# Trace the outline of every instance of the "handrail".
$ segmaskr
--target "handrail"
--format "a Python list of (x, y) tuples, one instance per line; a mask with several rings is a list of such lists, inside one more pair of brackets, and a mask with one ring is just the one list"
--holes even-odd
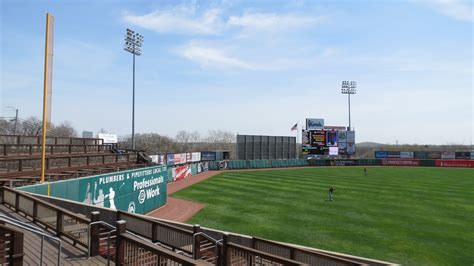
[(91, 238), (91, 226), (95, 224), (101, 224), (106, 226), (110, 228), (112, 228), (112, 230), (108, 231), (107, 234), (107, 265), (110, 265), (110, 237), (111, 233), (116, 231), (116, 227), (106, 222), (102, 221), (96, 221), (88, 224), (88, 253), (87, 251), (88, 258), (90, 258)]
[(278, 263), (286, 265), (306, 265), (306, 264), (293, 260), (285, 258), (257, 250), (240, 245), (234, 243), (228, 242), (226, 246), (231, 247), (241, 251), (244, 251), (252, 255), (260, 257), (266, 259), (271, 260)]
[(80, 221), (84, 223), (89, 223), (90, 221), (89, 219), (78, 215), (68, 210), (57, 206), (40, 199), (37, 198), (22, 191), (7, 187), (2, 188), (6, 190), (13, 193), (18, 194), (45, 206), (52, 208), (57, 211), (59, 211)]
[(32, 229), (31, 226), (23, 222), (19, 221), (7, 216), (0, 214), (0, 220), (1, 220), (8, 223), (28, 231), (38, 235), (42, 237), (41, 243), (40, 260), (40, 265), (42, 265), (43, 253), (43, 245), (44, 239), (45, 237), (54, 241), (59, 244), (58, 245), (58, 265), (60, 265), (62, 248), (61, 240), (59, 238), (48, 235), (43, 232), (36, 229)]
[(193, 258), (196, 258), (197, 251), (196, 248), (196, 237), (201, 236), (202, 236), (210, 241), (214, 244), (215, 244), (215, 250), (216, 262), (218, 261), (218, 257), (217, 259), (219, 252), (219, 242), (221, 242), (222, 244), (223, 239), (219, 240), (217, 240), (207, 234), (203, 232), (198, 232), (194, 234), (193, 235), (193, 249), (192, 247), (193, 253)]
[[(256, 237), (253, 237), (254, 241), (257, 241), (283, 248), (290, 250), (290, 253), (296, 251), (307, 254), (313, 255), (317, 257), (346, 264), (351, 265), (364, 265), (363, 263), (359, 263), (359, 262), (344, 258), (335, 256), (335, 255), (326, 254), (321, 252), (312, 251), (307, 249), (298, 248), (287, 245), (273, 241), (260, 238)], [(253, 247), (254, 250), (257, 247)], [(290, 257), (289, 259), (295, 259)]]
[(153, 243), (146, 241), (138, 241), (142, 239), (143, 238), (138, 238), (131, 234), (127, 232), (125, 233), (120, 234), (120, 237), (124, 239), (124, 240), (136, 245), (152, 253), (158, 252), (161, 256), (163, 256), (180, 263), (184, 265), (199, 265), (198, 262), (184, 256), (180, 255), (180, 257), (178, 257), (175, 253), (164, 248), (153, 244)]

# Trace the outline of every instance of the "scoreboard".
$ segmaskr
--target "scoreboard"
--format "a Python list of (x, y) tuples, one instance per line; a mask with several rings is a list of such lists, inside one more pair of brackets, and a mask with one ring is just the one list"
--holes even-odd
[[(317, 129), (312, 129), (315, 127), (308, 127), (302, 130), (302, 153), (306, 155), (335, 155), (348, 154), (350, 155), (355, 154), (355, 132), (346, 130), (346, 128), (341, 126), (324, 126)], [(324, 119), (318, 119), (318, 121), (322, 121), (323, 126), (324, 125)]]

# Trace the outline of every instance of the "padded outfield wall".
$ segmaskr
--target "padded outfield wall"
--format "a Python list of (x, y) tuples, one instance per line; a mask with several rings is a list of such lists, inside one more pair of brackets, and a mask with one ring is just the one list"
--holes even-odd
[(166, 166), (155, 166), (94, 176), (80, 178), (54, 182), (45, 184), (27, 186), (19, 188), (20, 190), (37, 194), (48, 195), (48, 185), (50, 192), (50, 196), (103, 207), (136, 213), (143, 214), (160, 207), (166, 204), (167, 196), (167, 188), (168, 172)]

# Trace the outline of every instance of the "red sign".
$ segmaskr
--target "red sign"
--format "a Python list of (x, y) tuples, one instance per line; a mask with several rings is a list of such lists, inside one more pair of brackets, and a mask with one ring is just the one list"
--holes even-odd
[(474, 160), (436, 160), (435, 163), (437, 167), (459, 167), (474, 168)]
[(174, 180), (175, 181), (181, 180), (187, 178), (191, 176), (191, 169), (189, 165), (185, 165), (185, 166), (176, 167), (175, 169), (175, 173)]
[(390, 159), (382, 159), (382, 165), (391, 166), (418, 166), (420, 165), (420, 161), (415, 159), (392, 159), (388, 158)]

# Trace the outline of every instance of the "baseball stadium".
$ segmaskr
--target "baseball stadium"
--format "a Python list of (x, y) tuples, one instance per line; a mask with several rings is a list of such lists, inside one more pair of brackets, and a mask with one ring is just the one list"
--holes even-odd
[[(292, 65), (288, 58), (270, 62), (273, 66), (252, 64), (226, 55), (243, 40), (255, 37), (274, 40), (271, 44), (261, 42), (270, 51), (274, 44), (287, 44), (296, 31), (317, 28), (328, 19), (325, 15), (318, 19), (303, 16), (307, 3), (279, 3), (277, 10), (265, 3), (205, 3), (205, 10), (196, 2), (168, 6), (158, 0), (156, 11), (140, 16), (127, 9), (113, 11), (111, 16), (99, 22), (91, 14), (92, 27), (104, 27), (104, 36), (108, 24), (126, 24), (122, 54), (133, 61), (132, 75), (131, 119), (124, 122), (118, 96), (94, 91), (86, 96), (91, 109), (104, 111), (99, 115), (83, 106), (77, 110), (72, 107), (81, 97), (68, 95), (68, 83), (58, 82), (56, 94), (59, 100), (53, 104), (53, 61), (58, 63), (57, 75), (76, 81), (91, 82), (91, 78), (65, 74), (66, 62), (82, 60), (67, 45), (91, 49), (92, 45), (72, 40), (69, 32), (82, 30), (71, 23), (56, 3), (50, 5), (65, 24), (51, 13), (46, 13), (46, 30), (33, 33), (43, 43), (41, 59), (30, 57), (44, 65), (41, 74), (42, 117), (20, 118), (16, 100), (19, 96), (28, 107), (28, 93), (7, 91), (11, 70), (0, 71), (8, 77), (2, 83), (1, 108), (15, 111), (14, 115), (0, 116), (0, 265), (11, 265), (306, 265), (335, 266), (352, 265), (474, 265), (474, 151), (471, 144), (399, 144), (398, 138), (415, 135), (424, 125), (412, 115), (407, 120), (402, 108), (388, 111), (374, 101), (374, 109), (366, 108), (367, 117), (358, 116), (353, 125), (351, 118), (351, 97), (356, 97), (358, 82), (348, 80), (335, 84), (345, 100), (337, 106), (311, 103), (312, 110), (302, 103), (297, 116), (289, 110), (271, 113), (285, 105), (267, 95), (255, 104), (253, 88), (243, 92), (246, 104), (238, 105), (239, 91), (222, 97), (213, 92), (205, 97), (182, 90), (172, 97), (161, 91), (158, 98), (151, 90), (143, 93), (154, 102), (135, 116), (135, 108), (150, 99), (135, 98), (135, 60), (141, 60), (144, 37), (131, 27), (162, 37), (171, 36), (164, 43), (192, 37), (190, 44), (168, 49), (172, 55), (195, 62), (207, 56), (199, 70), (188, 70), (186, 78), (177, 78), (181, 67), (167, 57), (152, 58), (168, 65), (164, 68), (156, 66), (172, 79), (166, 86), (187, 87), (203, 71), (207, 74), (203, 87), (221, 86), (225, 81), (209, 81), (220, 76), (232, 77), (246, 84), (259, 83), (258, 79), (242, 72), (282, 71), (279, 64)], [(398, 115), (405, 119), (407, 126), (399, 125), (386, 129), (383, 124), (367, 128), (360, 120), (375, 121), (385, 111), (387, 121)], [(203, 119), (190, 125), (212, 126), (230, 129), (210, 131), (206, 137), (177, 128), (189, 129), (187, 120), (196, 120), (193, 111)], [(81, 137), (70, 123), (53, 123), (51, 118), (60, 112), (55, 110), (55, 104), (65, 113), (60, 116), (83, 121), (86, 126)], [(324, 51), (314, 60), (324, 65), (339, 51), (335, 48)], [(137, 133), (134, 126), (144, 121), (160, 129), (147, 133)], [(146, 75), (136, 77), (153, 88), (159, 79), (139, 67)], [(18, 5), (4, 1), (2, 15), (19, 14)], [(385, 134), (396, 139), (396, 144), (371, 143), (373, 135), (383, 138)], [(8, 15), (2, 22), (2, 28), (22, 27), (19, 21)], [(376, 69), (395, 62), (390, 59), (376, 65), (372, 59), (356, 58)], [(182, 95), (193, 98), (193, 109), (185, 111), (180, 103)], [(94, 56), (114, 62), (114, 54), (98, 49)], [(218, 52), (213, 51), (222, 35), (236, 34), (222, 41), (228, 48)], [(307, 65), (331, 77), (316, 65), (299, 59), (295, 65)], [(303, 45), (290, 53), (294, 56), (313, 50)], [(104, 80), (92, 82), (117, 84), (103, 72)], [(87, 2), (70, 2), (80, 12)], [(55, 34), (67, 40), (55, 48)], [(280, 98), (291, 97), (277, 88), (273, 92)], [(231, 15), (236, 5), (243, 9), (241, 16)], [(34, 10), (44, 10), (46, 3), (33, 3)], [(225, 70), (212, 68), (215, 62), (227, 64)], [(101, 10), (109, 9), (108, 0), (96, 5)], [(92, 71), (105, 72), (102, 68), (87, 62)], [(10, 62), (11, 46), (1, 54)], [(32, 18), (30, 22), (44, 26), (44, 12), (41, 21)], [(278, 38), (276, 32), (285, 32), (285, 42)], [(121, 80), (122, 72), (115, 72), (111, 78)], [(288, 123), (284, 131), (277, 130), (279, 123)], [(301, 90), (301, 98), (310, 98), (309, 92)], [(167, 137), (163, 132), (177, 132), (176, 137)], [(319, 5), (309, 13), (326, 9)], [(346, 99), (348, 104), (348, 126), (346, 121)], [(269, 120), (261, 127), (257, 127), (264, 118)], [(114, 18), (122, 11), (120, 23)], [(254, 13), (260, 8), (269, 12)], [(104, 130), (111, 124), (114, 131)], [(168, 110), (167, 115), (155, 110)], [(98, 123), (102, 129), (92, 130)], [(61, 25), (71, 28), (65, 32)]]

